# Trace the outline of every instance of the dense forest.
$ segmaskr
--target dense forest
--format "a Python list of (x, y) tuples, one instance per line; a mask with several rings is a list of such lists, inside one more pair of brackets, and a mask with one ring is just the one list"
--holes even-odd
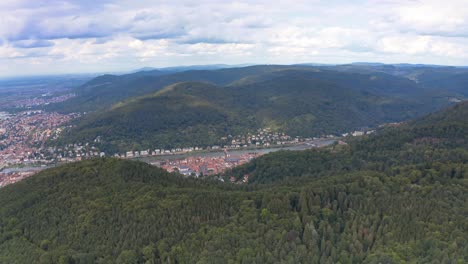
[[(291, 70), (308, 71), (313, 78), (335, 82), (350, 88), (368, 90), (380, 95), (415, 96), (432, 98), (437, 103), (444, 103), (444, 97), (468, 96), (465, 87), (466, 79), (468, 75), (468, 69), (460, 67), (436, 67), (428, 65), (411, 65), (357, 64), (320, 66), (314, 65), (260, 65), (219, 69), (207, 67), (197, 69), (197, 67), (185, 67), (170, 69), (161, 69), (145, 70), (123, 75), (102, 75), (72, 90), (77, 96), (66, 102), (48, 105), (46, 110), (64, 112), (86, 112), (107, 109), (114, 104), (132, 97), (141, 96), (155, 92), (175, 83), (182, 82), (206, 82), (221, 86), (228, 86), (239, 83), (254, 82), (271, 79), (278, 72)], [(371, 84), (367, 79), (372, 78)]]
[(378, 131), (378, 133), (366, 136), (364, 140), (348, 138), (349, 145), (336, 145), (329, 149), (314, 149), (301, 152), (287, 151), (282, 151), (261, 157), (248, 164), (236, 168), (228, 173), (240, 179), (246, 174), (250, 175), (250, 183), (266, 183), (284, 180), (288, 177), (321, 176), (336, 173), (337, 171), (346, 172), (364, 170), (375, 170), (389, 172), (401, 167), (418, 164), (423, 165), (438, 162), (466, 162), (468, 158), (468, 122), (466, 118), (468, 114), (468, 103), (464, 102), (456, 105), (448, 109), (431, 114), (422, 118), (395, 126), (389, 126)]
[(102, 140), (99, 149), (111, 154), (133, 149), (164, 148), (219, 145), (223, 136), (243, 134), (267, 127), (294, 136), (309, 137), (341, 133), (365, 127), (412, 118), (434, 110), (441, 105), (432, 101), (432, 97), (421, 97), (423, 90), (408, 79), (391, 76), (383, 73), (368, 74), (337, 72), (327, 70), (293, 69), (282, 69), (239, 79), (227, 86), (219, 86), (203, 82), (188, 82), (176, 83), (156, 92), (117, 103), (111, 109), (90, 114), (77, 122), (73, 128), (66, 132), (56, 144), (91, 142), (99, 136)]
[(51, 105), (46, 108), (50, 111), (71, 112), (84, 112), (108, 109), (112, 105), (128, 98), (146, 95), (160, 90), (167, 86), (180, 82), (208, 82), (217, 85), (224, 86), (243, 78), (250, 76), (277, 71), (277, 70), (293, 68), (305, 68), (300, 66), (252, 66), (248, 67), (206, 70), (195, 70), (188, 68), (183, 68), (180, 70), (169, 70), (165, 71), (161, 70), (141, 71), (133, 73), (121, 75), (102, 75), (72, 90), (77, 96), (65, 102)]
[(192, 179), (169, 173), (144, 163), (112, 159), (97, 159), (75, 163), (44, 171), (21, 182), (0, 189), (0, 263), (464, 263), (468, 262), (468, 224), (467, 220), (468, 192), (468, 124), (466, 120), (468, 103), (464, 103), (397, 127), (387, 127), (368, 137), (325, 149), (300, 152), (281, 152), (269, 154), (224, 175), (242, 177), (249, 173), (249, 183), (240, 185), (224, 183), (214, 179)]

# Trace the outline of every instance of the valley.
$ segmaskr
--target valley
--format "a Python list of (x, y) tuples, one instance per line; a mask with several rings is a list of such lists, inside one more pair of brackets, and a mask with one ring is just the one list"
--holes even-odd
[[(143, 95), (129, 98), (111, 105), (105, 109), (90, 113), (85, 117), (77, 121), (72, 128), (66, 131), (57, 144), (66, 144), (99, 140), (101, 151), (112, 153), (126, 151), (130, 149), (143, 150), (157, 146), (161, 148), (183, 148), (191, 145), (204, 147), (227, 144), (220, 139), (232, 135), (246, 134), (267, 127), (276, 132), (285, 133), (293, 137), (319, 137), (331, 134), (339, 135), (343, 133), (367, 127), (374, 127), (383, 123), (398, 122), (423, 115), (451, 103), (448, 97), (440, 97), (441, 92), (427, 89), (408, 79), (379, 72), (351, 73), (341, 71), (332, 67), (324, 68), (297, 66), (253, 66), (244, 68), (182, 73), (152, 77), (153, 92)], [(77, 97), (70, 100), (69, 104), (74, 105), (72, 101), (82, 98), (91, 102), (98, 98), (107, 98), (104, 94), (127, 87), (142, 87), (140, 92), (147, 92), (147, 86), (140, 86), (139, 81), (149, 81), (150, 71), (143, 76), (137, 75), (121, 76), (125, 81), (106, 82), (99, 77), (77, 90)], [(89, 92), (87, 86), (101, 81), (110, 87), (99, 86)], [(165, 87), (157, 85), (161, 78), (175, 81)], [(226, 83), (231, 82), (226, 86), (220, 86), (210, 82)], [(141, 89), (132, 89), (131, 93), (138, 93)], [(191, 81), (193, 76), (198, 76), (198, 81)], [(451, 93), (455, 97), (460, 95)]]
[[(18, 181), (50, 166), (92, 158), (109, 156), (127, 159), (142, 159), (159, 166), (163, 162), (169, 171), (184, 169), (188, 163), (206, 158), (204, 153), (217, 153), (210, 174), (218, 174), (240, 163), (226, 163), (223, 150), (227, 150), (244, 163), (250, 161), (249, 152), (261, 153), (291, 148), (311, 147), (328, 138), (338, 138), (348, 135), (362, 135), (361, 131), (371, 131), (384, 123), (394, 123), (416, 117), (463, 99), (463, 93), (426, 87), (426, 72), (439, 72), (441, 80), (446, 80), (447, 76), (463, 76), (466, 70), (454, 68), (435, 69), (428, 67), (405, 67), (403, 71), (394, 71), (401, 66), (375, 67), (356, 65), (331, 66), (279, 65), (259, 65), (240, 68), (159, 71), (150, 70), (117, 76), (103, 75), (87, 81), (85, 76), (27, 80), (22, 82), (18, 80), (4, 82), (4, 91), (22, 85), (20, 97), (4, 98), (3, 109), (8, 110), (1, 117), (0, 131), (2, 135), (0, 158), (0, 168), (4, 168), (1, 185)], [(204, 160), (201, 164), (191, 166), (191, 173), (200, 174), (208, 161)], [(24, 166), (33, 166), (28, 170), (15, 170)], [(76, 100), (86, 100), (93, 105), (80, 103)], [(177, 163), (171, 164), (176, 156), (181, 158)], [(105, 99), (115, 98), (108, 102), (94, 102)], [(111, 90), (114, 97), (107, 97)], [(77, 112), (70, 112), (74, 107)]]
[(0, 264), (468, 264), (468, 0), (264, 1), (260, 0), (211, 1), (43, 0), (0, 1)]
[[(334, 67), (278, 66), (262, 66), (169, 73), (135, 73), (122, 77), (101, 76), (77, 87), (55, 92), (42, 101), (35, 94), (10, 101), (0, 116), (1, 147), (0, 154), (0, 263), (32, 263), (38, 259), (44, 263), (190, 263), (194, 260), (210, 263), (272, 263), (277, 260), (293, 263), (352, 263), (463, 262), (468, 259), (464, 212), (467, 199), (467, 105), (463, 89), (442, 89), (415, 81), (421, 68), (391, 76), (386, 69), (342, 65)], [(132, 92), (118, 95), (128, 83), (132, 83)], [(133, 86), (143, 80), (149, 84), (141, 91)], [(115, 88), (116, 98), (107, 98), (105, 94)]]
[[(389, 261), (399, 263), (453, 260), (462, 263), (468, 258), (464, 212), (467, 199), (467, 122), (468, 104), (465, 102), (403, 124), (382, 127), (369, 136), (349, 138), (348, 144), (337, 144), (329, 147), (298, 151), (285, 150), (263, 155), (219, 175), (225, 182), (185, 177), (176, 172), (171, 173), (142, 162), (111, 158), (91, 159), (46, 170), (20, 182), (0, 189), (0, 201), (3, 205), (0, 209), (0, 260), (7, 263), (14, 259), (24, 263), (38, 259), (53, 263), (62, 259), (106, 263), (128, 259), (163, 263), (175, 259), (180, 262), (204, 259), (211, 262), (289, 260), (293, 262), (378, 263)], [(227, 182), (243, 182), (243, 184), (231, 184)]]

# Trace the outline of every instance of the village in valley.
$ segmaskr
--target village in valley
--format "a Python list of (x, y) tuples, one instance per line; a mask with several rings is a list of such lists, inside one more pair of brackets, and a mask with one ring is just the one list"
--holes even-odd
[[(339, 138), (333, 135), (329, 135), (318, 138), (310, 138), (292, 137), (284, 133), (274, 132), (267, 128), (259, 129), (255, 132), (236, 136), (229, 135), (220, 139), (221, 144), (206, 147), (194, 146), (167, 149), (159, 148), (140, 150), (130, 150), (123, 153), (106, 153), (99, 150), (95, 145), (100, 142), (102, 138), (97, 138), (92, 142), (86, 142), (71, 144), (59, 147), (52, 147), (45, 144), (49, 140), (57, 139), (65, 128), (70, 125), (70, 121), (80, 117), (79, 113), (63, 114), (38, 110), (29, 110), (14, 113), (0, 112), (0, 187), (19, 181), (34, 174), (43, 169), (59, 164), (78, 161), (89, 158), (110, 156), (125, 159), (147, 159), (148, 163), (162, 168), (170, 172), (177, 172), (187, 176), (199, 177), (219, 174), (228, 169), (244, 164), (267, 152), (258, 150), (276, 148), (281, 149), (300, 145), (306, 148), (318, 147), (317, 143), (322, 141), (333, 142)], [(340, 136), (360, 136), (374, 131), (354, 131)]]
[(58, 137), (62, 131), (64, 124), (80, 116), (77, 114), (66, 114), (50, 113), (39, 110), (29, 110), (11, 114), (4, 112), (0, 112), (0, 187), (20, 180), (33, 174), (54, 161), (52, 157), (53, 153), (53, 149), (45, 147), (46, 141)]
[[(65, 163), (73, 162), (98, 157), (113, 157), (123, 159), (140, 159), (152, 165), (160, 167), (170, 172), (177, 172), (186, 176), (203, 177), (217, 175), (229, 169), (246, 163), (253, 159), (271, 151), (297, 148), (304, 149), (324, 146), (337, 141), (344, 144), (339, 138), (349, 136), (361, 136), (375, 131), (366, 129), (340, 135), (325, 135), (319, 138), (306, 138), (290, 136), (283, 132), (273, 131), (269, 128), (262, 128), (243, 135), (227, 135), (219, 139), (219, 144), (210, 146), (192, 146), (169, 148), (155, 148), (139, 150), (129, 150), (122, 153), (106, 153), (100, 150), (98, 146), (104, 139), (98, 136), (93, 142), (81, 142), (59, 146), (48, 144), (52, 140), (58, 139), (63, 131), (72, 126), (70, 122), (84, 115), (80, 113), (61, 114), (56, 112), (47, 112), (39, 107), (53, 103), (62, 102), (72, 98), (74, 94), (63, 94), (55, 96), (46, 92), (29, 98), (22, 97), (15, 100), (11, 100), (1, 106), (5, 110), (0, 110), (0, 187), (22, 180), (44, 169)], [(242, 183), (249, 180), (243, 178)]]

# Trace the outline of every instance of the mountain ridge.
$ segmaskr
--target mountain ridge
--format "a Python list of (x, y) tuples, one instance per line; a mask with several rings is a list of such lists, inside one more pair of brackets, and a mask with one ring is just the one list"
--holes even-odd
[[(244, 133), (261, 128), (268, 127), (297, 136), (309, 137), (332, 133), (340, 133), (361, 127), (378, 125), (382, 123), (399, 121), (426, 113), (432, 109), (432, 105), (423, 103), (408, 96), (404, 98), (393, 92), (380, 91), (386, 87), (381, 85), (395, 79), (395, 87), (400, 86), (400, 79), (387, 76), (381, 81), (376, 80), (370, 75), (344, 74), (337, 81), (332, 79), (333, 73), (310, 70), (299, 70), (283, 69), (257, 76), (254, 82), (235, 83), (222, 87), (208, 83), (194, 82), (179, 82), (145, 95), (128, 99), (114, 105), (111, 109), (90, 114), (79, 121), (76, 127), (68, 131), (59, 142), (90, 142), (99, 136), (110, 145), (117, 146), (110, 141), (120, 142), (120, 151), (127, 150), (139, 145), (143, 148), (164, 147), (185, 147), (199, 144), (205, 146), (220, 144), (219, 139), (230, 134)], [(205, 106), (210, 105), (212, 111), (206, 108), (198, 109), (191, 101), (198, 102)], [(169, 131), (161, 131), (162, 124), (172, 124)], [(194, 119), (205, 125), (206, 129), (201, 126), (192, 127)], [(193, 121), (186, 121), (183, 116), (192, 116)], [(144, 142), (134, 136), (143, 134)], [(193, 130), (193, 142), (188, 141)], [(130, 142), (125, 146), (121, 143), (125, 141)], [(204, 139), (203, 134), (208, 135), (209, 139)], [(209, 118), (204, 118), (202, 113), (206, 114)], [(133, 132), (127, 128), (138, 129)], [(192, 97), (181, 96), (185, 93)], [(170, 139), (166, 135), (172, 135)]]
[[(405, 166), (412, 163), (432, 163), (437, 161), (444, 162), (448, 159), (452, 159), (461, 162), (468, 160), (468, 124), (465, 117), (468, 112), (468, 101), (444, 109), (417, 119), (400, 124), (381, 128), (374, 134), (364, 137), (364, 140), (349, 138), (345, 140), (349, 143), (344, 146), (337, 145), (330, 149), (309, 150), (301, 152), (287, 151), (274, 153), (258, 158), (252, 162), (236, 168), (226, 173), (226, 177), (234, 175), (237, 179), (241, 179), (247, 174), (251, 183), (268, 183), (286, 180), (294, 180), (298, 178), (284, 179), (284, 175), (292, 171), (299, 177), (313, 175), (321, 177), (328, 176), (328, 172), (337, 170), (345, 173), (350, 171), (371, 170), (388, 166)], [(440, 155), (437, 150), (446, 151), (451, 158)], [(336, 153), (333, 148), (342, 149)]]
[[(134, 73), (116, 76), (117, 75), (106, 75), (100, 76), (75, 89), (74, 92), (77, 96), (69, 101), (65, 104), (55, 104), (47, 107), (51, 110), (65, 112), (84, 112), (101, 110), (129, 97), (139, 96), (153, 92), (173, 83), (187, 81), (200, 81), (209, 82), (221, 86), (225, 86), (235, 82), (241, 79), (288, 69), (297, 70), (306, 70), (318, 72), (322, 71), (335, 73), (336, 77), (338, 73), (355, 73), (380, 75), (387, 74), (387, 79), (392, 76), (396, 78), (401, 78), (401, 82), (406, 82), (407, 87), (414, 87), (419, 85), (410, 82), (418, 76), (426, 72), (437, 72), (437, 78), (446, 78), (454, 73), (467, 73), (465, 68), (427, 67), (413, 65), (405, 67), (392, 65), (379, 65), (375, 66), (357, 65), (308, 66), (306, 65), (256, 65), (251, 66), (216, 69), (189, 69), (175, 72), (158, 69), (151, 71), (142, 71)], [(426, 76), (421, 82), (431, 84), (431, 74)], [(463, 87), (457, 87), (455, 92), (463, 91)], [(436, 88), (445, 90), (444, 86)], [(449, 94), (454, 95), (452, 90)], [(432, 90), (437, 87), (431, 87)]]

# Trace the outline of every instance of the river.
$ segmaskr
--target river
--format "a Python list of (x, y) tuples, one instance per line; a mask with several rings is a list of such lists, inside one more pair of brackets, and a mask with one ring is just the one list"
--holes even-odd
[[(284, 146), (280, 147), (260, 148), (229, 149), (228, 152), (231, 156), (240, 156), (244, 154), (252, 153), (265, 154), (282, 150), (288, 150), (299, 151), (314, 148), (326, 146), (333, 144), (337, 139), (317, 139), (310, 141), (306, 142), (295, 145)], [(134, 158), (142, 161), (149, 163), (156, 161), (167, 160), (175, 160), (184, 159), (190, 157), (218, 157), (224, 155), (224, 149), (213, 151), (197, 151), (185, 153), (153, 156)]]

